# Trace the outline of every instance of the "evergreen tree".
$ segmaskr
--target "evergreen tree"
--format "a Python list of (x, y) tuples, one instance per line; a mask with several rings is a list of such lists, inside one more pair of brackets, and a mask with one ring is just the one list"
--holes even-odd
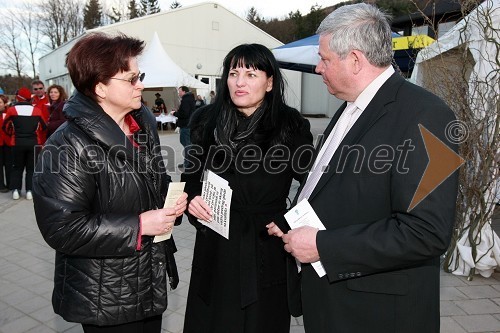
[(131, 19), (136, 18), (141, 16), (140, 13), (140, 12), (137, 7), (137, 4), (135, 0), (130, 0), (129, 5), (128, 3), (129, 19)]
[(307, 30), (304, 17), (302, 15), (299, 10), (294, 11), (296, 12), (290, 12), (289, 15), (289, 19), (295, 24), (294, 39), (295, 40), (301, 39), (307, 37), (308, 37)]
[(246, 20), (251, 23), (258, 26), (258, 22), (259, 23), (264, 20), (259, 16), (259, 15), (256, 9), (252, 6), (249, 10), (246, 17)]
[(326, 16), (326, 14), (324, 10), (322, 10), (321, 6), (316, 4), (311, 7), (310, 13), (305, 16), (304, 17), (304, 36), (300, 38), (302, 38), (315, 34), (316, 30), (320, 24)]
[(140, 0), (139, 13), (141, 14), (138, 16), (144, 16), (149, 14), (149, 0)]
[(112, 14), (107, 14), (107, 15), (111, 21), (111, 23), (113, 23), (120, 22), (122, 19), (122, 15), (119, 11), (119, 10), (114, 7), (112, 7), (111, 12), (112, 10)]
[(376, 3), (377, 6), (389, 12), (393, 17), (397, 17), (403, 15), (408, 14), (413, 10), (415, 10), (415, 4), (411, 1), (389, 0), (377, 0)]
[(170, 6), (171, 9), (174, 9), (182, 7), (182, 6), (179, 2), (175, 0), (175, 1), (172, 2)]
[(84, 9), (84, 28), (88, 30), (97, 27), (101, 25), (102, 21), (102, 8), (100, 4), (99, 5), (99, 0), (89, 0)]
[(153, 14), (161, 12), (160, 11), (160, 7), (158, 1), (159, 0), (149, 0), (149, 14)]

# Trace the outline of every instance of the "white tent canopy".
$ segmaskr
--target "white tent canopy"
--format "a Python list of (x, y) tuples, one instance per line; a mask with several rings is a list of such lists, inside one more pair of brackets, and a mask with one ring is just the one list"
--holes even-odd
[(412, 82), (420, 85), (424, 84), (423, 75), (422, 71), (425, 70), (419, 65), (435, 57), (460, 46), (466, 44), (475, 61), (474, 72), (478, 77), (483, 78), (496, 69), (491, 67), (497, 62), (488, 58), (497, 54), (495, 51), (496, 43), (488, 41), (484, 34), (484, 29), (486, 25), (483, 21), (486, 15), (492, 22), (490, 23), (493, 28), (498, 28), (500, 21), (500, 0), (488, 0), (480, 5), (439, 39), (437, 43), (432, 44), (421, 51), (416, 58), (416, 64), (411, 77)]
[(138, 59), (140, 71), (146, 73), (143, 83), (146, 88), (173, 87), (185, 86), (198, 89), (209, 89), (210, 86), (194, 78), (179, 67), (170, 57), (162, 46), (156, 31), (144, 52)]

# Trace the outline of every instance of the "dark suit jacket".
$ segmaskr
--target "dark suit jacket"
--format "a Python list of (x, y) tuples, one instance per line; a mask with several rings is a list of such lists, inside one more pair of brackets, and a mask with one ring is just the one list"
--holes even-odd
[[(320, 257), (328, 275), (320, 279), (310, 265), (304, 264), (301, 278), (302, 302), (306, 332), (318, 333), (393, 332), (410, 333), (439, 332), (439, 257), (448, 247), (454, 222), (458, 179), (457, 172), (443, 182), (412, 210), (407, 210), (428, 163), (428, 158), (418, 124), (422, 125), (452, 149), (457, 150), (445, 137), (445, 126), (455, 119), (453, 112), (436, 96), (394, 74), (386, 81), (346, 136), (330, 162), (329, 170), (321, 178), (308, 200), (327, 229), (318, 232), (316, 242)], [(341, 112), (337, 112), (325, 132), (325, 137), (329, 134)]]
[(178, 109), (175, 113), (175, 116), (178, 118), (176, 124), (180, 128), (190, 127), (188, 126), (192, 113), (196, 110), (195, 103), (195, 96), (190, 92), (188, 92), (182, 96), (180, 104)]

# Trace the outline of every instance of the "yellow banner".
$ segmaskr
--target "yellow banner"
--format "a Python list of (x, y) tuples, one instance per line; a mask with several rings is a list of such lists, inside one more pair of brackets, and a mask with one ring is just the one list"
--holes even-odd
[(434, 39), (426, 35), (418, 35), (414, 36), (408, 36), (396, 37), (392, 38), (393, 51), (411, 49), (409, 48), (417, 49), (427, 47), (435, 41)]

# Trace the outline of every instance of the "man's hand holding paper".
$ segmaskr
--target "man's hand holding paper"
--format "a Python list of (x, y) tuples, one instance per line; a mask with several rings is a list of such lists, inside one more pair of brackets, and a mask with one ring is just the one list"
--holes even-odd
[(288, 233), (283, 235), (282, 239), (285, 244), (284, 249), (288, 252), (292, 254), (296, 259), (302, 263), (310, 263), (318, 261), (320, 259), (318, 251), (316, 245), (316, 236), (319, 229), (309, 226), (303, 226), (295, 229), (290, 230)]
[(324, 276), (326, 273), (320, 261), (320, 257), (316, 245), (316, 238), (318, 230), (325, 230), (325, 227), (312, 208), (306, 198), (300, 202), (287, 213), (285, 214), (285, 218), (292, 229), (286, 235), (274, 222), (267, 225), (269, 235), (280, 237), (285, 244), (284, 249), (295, 257), (299, 271), (301, 270), (300, 263), (310, 263), (320, 277)]
[(302, 263), (311, 263), (319, 260), (319, 254), (315, 242), (318, 229), (310, 226), (303, 226), (289, 231), (286, 234), (273, 222), (265, 226), (268, 228), (268, 234), (272, 236), (280, 237), (284, 243), (284, 249), (293, 255), (296, 259)]

